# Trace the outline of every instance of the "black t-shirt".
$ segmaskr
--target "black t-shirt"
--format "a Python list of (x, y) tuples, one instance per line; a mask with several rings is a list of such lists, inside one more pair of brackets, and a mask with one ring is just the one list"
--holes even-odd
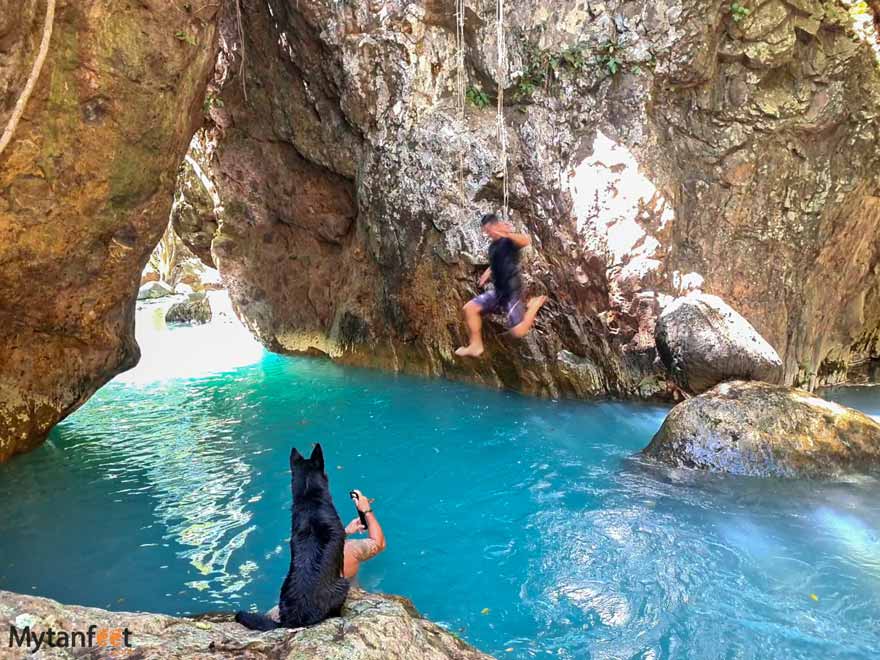
[(492, 280), (499, 298), (499, 302), (504, 303), (519, 295), (521, 286), (519, 266), (520, 260), (520, 249), (510, 238), (502, 238), (492, 242), (489, 248), (489, 257), (492, 274)]

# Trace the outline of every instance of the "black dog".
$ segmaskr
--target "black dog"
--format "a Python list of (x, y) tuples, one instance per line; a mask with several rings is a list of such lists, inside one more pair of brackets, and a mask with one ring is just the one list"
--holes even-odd
[(250, 629), (265, 631), (280, 627), (294, 628), (313, 625), (333, 616), (338, 616), (349, 589), (349, 582), (342, 577), (345, 532), (330, 495), (327, 475), (324, 470), (324, 460), (321, 445), (316, 445), (309, 459), (304, 459), (295, 447), (289, 456), (292, 479), (292, 524), (290, 544), (291, 559), (288, 573), (281, 589), (279, 604), (280, 623), (260, 614), (237, 612), (235, 620)]

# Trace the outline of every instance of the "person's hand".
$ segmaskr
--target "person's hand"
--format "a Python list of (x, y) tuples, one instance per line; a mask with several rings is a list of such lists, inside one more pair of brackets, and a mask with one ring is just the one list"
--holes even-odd
[(497, 232), (498, 236), (502, 238), (507, 237), (514, 232), (514, 227), (508, 222), (502, 222), (497, 223)]
[(355, 517), (345, 528), (346, 535), (350, 535), (366, 531), (366, 529), (361, 523), (359, 517)]
[(480, 276), (478, 283), (480, 287), (485, 287), (491, 277), (491, 272), (487, 271)]
[(369, 511), (374, 500), (366, 498), (361, 491), (355, 489), (354, 491), (358, 496), (356, 500), (354, 500), (355, 505), (358, 511), (364, 512)]

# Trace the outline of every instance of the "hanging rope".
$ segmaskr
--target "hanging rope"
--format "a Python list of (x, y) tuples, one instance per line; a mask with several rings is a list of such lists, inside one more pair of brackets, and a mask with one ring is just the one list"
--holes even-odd
[(48, 0), (41, 44), (30, 75), (22, 92), (18, 99), (0, 140), (0, 156), (11, 140), (38, 79), (47, 55), (53, 29), (56, 0)]
[(504, 0), (497, 0), (496, 28), (497, 50), (497, 67), (496, 71), (497, 89), (497, 115), (496, 119), (501, 161), (501, 171), (503, 190), (503, 197), (502, 220), (508, 220), (509, 193), (507, 143), (507, 135), (504, 117), (504, 87), (507, 75), (507, 56), (504, 32)]
[[(466, 94), (465, 45), (464, 26), (465, 0), (457, 0), (456, 9), (456, 22), (457, 26), (456, 39), (457, 51), (456, 55), (457, 65), (456, 78), (459, 121), (461, 125), (465, 126)], [(466, 203), (464, 184), (464, 156), (463, 147), (459, 151), (459, 193), (462, 206)]]
[(246, 56), (245, 35), (244, 33), (240, 0), (235, 0), (239, 36), (241, 52), (241, 60), (239, 74), (242, 90), (244, 102), (248, 104), (248, 98), (246, 86)]

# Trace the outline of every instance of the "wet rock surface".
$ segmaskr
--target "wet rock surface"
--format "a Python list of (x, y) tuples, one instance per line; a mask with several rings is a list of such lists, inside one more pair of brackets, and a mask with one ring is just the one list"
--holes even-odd
[(115, 657), (126, 654), (146, 660), (248, 659), (253, 660), (410, 660), (417, 658), (428, 660), (490, 660), (491, 656), (481, 653), (444, 629), (420, 617), (409, 601), (403, 598), (352, 590), (340, 618), (329, 619), (311, 628), (294, 630), (282, 629), (266, 633), (251, 631), (234, 622), (231, 613), (182, 618), (158, 614), (119, 612), (62, 604), (52, 600), (0, 590), (0, 619), (6, 631), (14, 624), (20, 631), (25, 625), (38, 635), (46, 630), (87, 631), (90, 625), (108, 629), (128, 628), (133, 649), (43, 648), (35, 654), (22, 652), (18, 657), (51, 658), (78, 658), (90, 653), (89, 657)]
[(656, 345), (659, 355), (670, 375), (679, 387), (692, 393), (701, 393), (726, 380), (758, 380), (772, 383), (779, 382), (782, 376), (782, 363), (777, 353), (744, 318), (718, 297), (705, 294), (695, 294), (676, 299), (664, 309), (658, 320), (655, 332)]
[(645, 455), (669, 465), (738, 475), (797, 478), (822, 478), (880, 471), (880, 424), (860, 412), (820, 398), (802, 390), (758, 382), (732, 381), (718, 386), (673, 408), (658, 432), (644, 451)]

